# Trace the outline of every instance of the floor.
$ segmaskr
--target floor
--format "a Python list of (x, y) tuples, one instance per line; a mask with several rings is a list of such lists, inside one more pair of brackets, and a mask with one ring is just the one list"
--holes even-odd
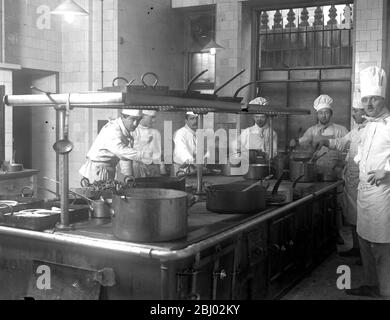
[[(346, 295), (343, 290), (338, 289), (336, 283), (341, 274), (337, 274), (337, 268), (342, 265), (349, 266), (351, 271), (351, 288), (354, 288), (363, 285), (363, 267), (355, 264), (357, 258), (353, 257), (341, 257), (336, 253), (334, 253), (308, 276), (284, 296), (281, 300), (381, 300), (375, 298), (352, 296)], [(339, 252), (349, 250), (352, 245), (352, 237), (348, 228), (344, 228), (341, 233), (346, 244), (337, 247)]]

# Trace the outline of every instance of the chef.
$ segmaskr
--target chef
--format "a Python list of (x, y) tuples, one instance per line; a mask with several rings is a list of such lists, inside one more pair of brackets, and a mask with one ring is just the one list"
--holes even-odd
[(160, 176), (160, 174), (165, 174), (165, 167), (161, 160), (161, 136), (159, 131), (153, 127), (156, 121), (156, 111), (143, 110), (142, 113), (142, 118), (138, 126), (132, 134), (134, 140), (133, 145), (134, 149), (138, 151), (150, 152), (152, 157), (142, 158), (138, 161), (132, 161), (133, 165), (133, 174), (135, 178), (142, 177), (147, 177)]
[[(254, 125), (243, 130), (238, 140), (232, 142), (232, 147), (233, 155), (240, 153), (240, 148), (239, 144), (241, 144), (241, 150), (248, 150), (250, 158), (252, 157), (251, 151), (257, 151), (256, 154), (264, 156), (265, 160), (268, 160), (270, 155), (271, 150), (270, 145), (270, 141), (271, 129), (269, 123), (269, 117), (265, 114), (258, 113), (253, 115)], [(268, 105), (268, 100), (262, 97), (257, 97), (248, 104), (256, 104), (262, 106)], [(273, 129), (273, 158), (277, 153), (277, 143), (278, 138), (277, 134)], [(252, 159), (248, 159), (253, 163)]]
[(114, 180), (116, 172), (116, 166), (120, 160), (134, 160), (138, 161), (145, 158), (151, 158), (151, 151), (138, 151), (128, 145), (131, 138), (131, 133), (137, 128), (142, 116), (140, 110), (123, 110), (121, 116), (114, 120), (109, 121), (102, 129), (87, 154), (87, 159), (85, 163), (78, 172), (83, 176), (88, 179), (90, 183), (103, 180)]
[(189, 173), (195, 173), (196, 157), (197, 146), (196, 135), (196, 131), (198, 127), (198, 116), (192, 112), (187, 112), (185, 116), (185, 126), (176, 131), (173, 139), (174, 143), (173, 162), (173, 170), (171, 170), (171, 176), (175, 176), (179, 171), (188, 167)]
[(356, 231), (357, 211), (357, 191), (359, 180), (359, 166), (355, 163), (354, 158), (357, 154), (358, 146), (360, 142), (360, 136), (366, 123), (364, 107), (360, 101), (352, 108), (352, 116), (356, 124), (356, 125), (348, 134), (341, 138), (333, 139), (329, 139), (323, 136), (313, 138), (318, 141), (316, 145), (328, 147), (328, 148), (342, 152), (348, 151), (345, 161), (345, 165), (343, 173), (344, 184), (343, 201), (343, 210), (345, 221), (348, 225), (352, 226), (353, 245), (352, 249), (340, 253), (341, 256), (356, 256), (360, 257), (359, 243)]
[[(319, 135), (323, 135), (330, 139), (335, 139), (344, 137), (349, 131), (343, 126), (333, 123), (331, 120), (333, 113), (333, 108), (332, 106), (333, 100), (330, 96), (323, 94), (316, 99), (313, 106), (317, 114), (318, 123), (314, 126), (308, 128), (302, 137), (298, 139), (290, 141), (290, 146), (295, 148), (298, 144), (304, 148), (311, 147), (315, 148), (315, 144), (316, 142), (314, 138)], [(343, 160), (341, 153), (336, 150), (329, 150), (325, 147), (322, 147), (317, 154), (318, 157), (327, 152), (328, 153), (317, 160), (317, 172), (320, 174), (325, 174), (331, 170), (333, 170), (339, 162)]]
[(375, 297), (379, 295), (390, 300), (390, 177), (390, 114), (385, 105), (386, 75), (384, 70), (376, 66), (367, 68), (360, 72), (360, 80), (361, 100), (368, 118), (368, 122), (362, 132), (357, 154), (355, 160), (359, 165), (359, 179), (357, 206), (357, 230), (365, 275), (365, 285), (357, 288), (346, 290), (347, 294)]

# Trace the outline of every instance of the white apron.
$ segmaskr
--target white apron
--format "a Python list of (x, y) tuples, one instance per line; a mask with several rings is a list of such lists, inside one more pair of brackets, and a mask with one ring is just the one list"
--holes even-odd
[(357, 200), (359, 180), (359, 168), (357, 164), (353, 161), (353, 157), (349, 157), (343, 173), (343, 179), (345, 183), (343, 193), (343, 206), (344, 206), (343, 210), (345, 221), (348, 224), (356, 226), (357, 220)]
[(87, 160), (81, 168), (80, 167), (79, 173), (84, 177), (88, 179), (90, 183), (92, 183), (96, 181), (101, 181), (114, 180), (116, 171), (116, 166), (112, 163), (94, 162), (88, 159)]
[(357, 222), (357, 232), (367, 241), (379, 243), (390, 243), (390, 185), (382, 184), (378, 186), (371, 186), (370, 184), (360, 182), (358, 191), (357, 210), (358, 217)]

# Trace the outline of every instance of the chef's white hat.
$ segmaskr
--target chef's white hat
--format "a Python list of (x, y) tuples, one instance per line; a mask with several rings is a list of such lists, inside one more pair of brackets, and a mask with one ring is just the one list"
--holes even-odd
[(197, 116), (199, 115), (192, 112), (186, 112), (186, 115)]
[(360, 85), (361, 97), (374, 96), (380, 96), (385, 98), (386, 88), (386, 74), (383, 69), (376, 66), (372, 66), (365, 69), (360, 72)]
[(329, 108), (327, 109), (332, 109), (332, 108), (331, 104), (333, 103), (333, 99), (329, 96), (324, 94), (325, 95), (320, 95), (314, 102), (313, 108), (314, 106), (314, 108), (317, 112), (321, 110), (322, 109)]
[(249, 104), (255, 104), (264, 106), (268, 105), (269, 101), (265, 98), (261, 97), (256, 97), (256, 98), (250, 101)]
[(122, 114), (135, 117), (141, 117), (142, 115), (142, 114), (141, 110), (133, 109), (124, 109), (123, 111), (122, 109)]
[(143, 115), (152, 116), (156, 116), (157, 112), (154, 110), (143, 110), (142, 113)]

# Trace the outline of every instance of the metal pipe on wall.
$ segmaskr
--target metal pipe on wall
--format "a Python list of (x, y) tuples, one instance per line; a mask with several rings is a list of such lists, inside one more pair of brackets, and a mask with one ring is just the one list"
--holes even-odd
[(101, 88), (105, 87), (104, 86), (104, 0), (101, 0)]
[[(203, 171), (203, 164), (197, 164), (197, 192), (198, 194), (202, 193), (202, 189)], [(205, 115), (201, 114), (199, 116), (199, 129), (203, 129), (204, 125), (204, 116)], [(204, 162), (204, 159), (203, 160)]]

